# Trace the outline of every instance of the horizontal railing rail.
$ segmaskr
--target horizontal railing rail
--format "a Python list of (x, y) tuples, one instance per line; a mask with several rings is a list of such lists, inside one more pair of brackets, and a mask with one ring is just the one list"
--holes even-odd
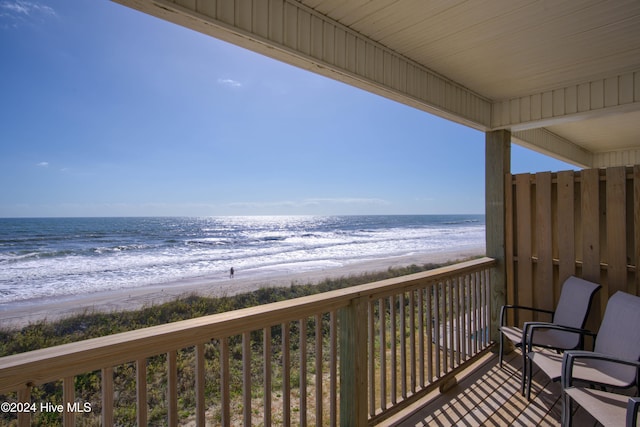
[(425, 272), (339, 290), (87, 340), (0, 358), (0, 397), (8, 406), (2, 415), (12, 423), (25, 427), (39, 417), (58, 417), (65, 426), (81, 421), (86, 425), (179, 425), (185, 423), (225, 425), (365, 425), (383, 417), (453, 371), (489, 345), (489, 271), (496, 263), (492, 259), (482, 258)]

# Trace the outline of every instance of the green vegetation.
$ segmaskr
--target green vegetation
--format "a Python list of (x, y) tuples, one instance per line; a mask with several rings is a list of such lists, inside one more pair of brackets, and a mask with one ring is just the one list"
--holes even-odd
[[(421, 266), (413, 265), (401, 268), (391, 268), (386, 271), (326, 280), (318, 284), (295, 285), (279, 288), (262, 288), (254, 292), (219, 298), (208, 298), (192, 295), (173, 302), (132, 311), (105, 313), (86, 313), (55, 322), (37, 322), (18, 330), (0, 330), (0, 357), (91, 338), (228, 311), (304, 296), (410, 274), (435, 268), (440, 265), (426, 264)], [(147, 360), (149, 425), (164, 425), (166, 421), (166, 355), (158, 355)], [(135, 363), (114, 367), (114, 385), (117, 397), (114, 409), (117, 425), (135, 425), (136, 402)], [(195, 352), (192, 347), (178, 351), (177, 358), (179, 383), (178, 387), (180, 418), (189, 418), (195, 406), (194, 380)], [(75, 379), (76, 397), (82, 401), (91, 403), (92, 411), (78, 419), (77, 425), (100, 425), (101, 401), (100, 395), (101, 371), (78, 375)], [(206, 345), (206, 373), (207, 404), (214, 418), (219, 417), (220, 393), (220, 369), (219, 344), (214, 341)], [(233, 336), (229, 340), (231, 378), (230, 391), (233, 401), (240, 401), (242, 389), (242, 336)], [(32, 402), (62, 403), (62, 387), (59, 381), (35, 387), (32, 392)], [(295, 389), (299, 383), (298, 375), (300, 326), (296, 321), (290, 327), (291, 363), (291, 387)], [(308, 362), (312, 368), (315, 358), (313, 351), (315, 319), (309, 318), (306, 323)], [(271, 328), (273, 360), (279, 360), (282, 352), (282, 333), (280, 325)], [(37, 425), (60, 425), (60, 414), (38, 412), (31, 417)], [(264, 345), (261, 334), (252, 332), (252, 360), (260, 360)], [(262, 368), (256, 364), (251, 369), (254, 394), (261, 393)], [(15, 425), (16, 420), (7, 414), (0, 414), (0, 425)], [(280, 388), (281, 375), (274, 375), (273, 389)], [(0, 396), (0, 401), (15, 401), (15, 395)], [(328, 319), (325, 315), (323, 330), (327, 328)], [(323, 351), (323, 357), (327, 357), (328, 351)], [(326, 340), (323, 347), (328, 348)]]

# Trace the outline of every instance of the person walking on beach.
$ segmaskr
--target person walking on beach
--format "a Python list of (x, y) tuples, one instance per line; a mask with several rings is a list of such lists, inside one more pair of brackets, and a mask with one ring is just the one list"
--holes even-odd
[(231, 267), (230, 270), (230, 278), (233, 278), (234, 276), (234, 274), (235, 272), (233, 267)]

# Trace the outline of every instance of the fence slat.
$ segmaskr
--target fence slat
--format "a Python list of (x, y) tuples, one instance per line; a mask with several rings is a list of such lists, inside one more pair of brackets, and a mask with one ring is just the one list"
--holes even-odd
[[(574, 171), (564, 171), (557, 174), (557, 239), (559, 264), (558, 271), (558, 282), (563, 283), (569, 277), (575, 274), (575, 262), (576, 256), (575, 239), (575, 196)], [(560, 287), (556, 285), (555, 289), (554, 300), (558, 300)]]
[(627, 247), (626, 214), (626, 168), (622, 167), (616, 167), (614, 168), (608, 168), (606, 172), (606, 230), (607, 242), (606, 246), (607, 280), (609, 293), (610, 295), (618, 291), (627, 291)]
[[(516, 304), (526, 306), (533, 306), (533, 284), (531, 281), (533, 270), (531, 257), (532, 253), (531, 245), (532, 243), (532, 230), (531, 195), (530, 174), (521, 174), (516, 176), (516, 204), (517, 226), (516, 238), (517, 252), (517, 277), (518, 283), (516, 297)], [(532, 316), (527, 312), (519, 313), (516, 319), (517, 324), (533, 320)]]
[(581, 188), (582, 236), (582, 273), (584, 279), (600, 283), (600, 225), (599, 190), (599, 172), (596, 168), (582, 171)]
[[(552, 215), (551, 196), (552, 190), (551, 173), (547, 172), (543, 172), (535, 174), (536, 188), (536, 210), (535, 229), (536, 251), (537, 259), (534, 290), (535, 294), (535, 306), (549, 310), (553, 310), (555, 303), (554, 293), (549, 291), (548, 285), (553, 283), (553, 260), (552, 237)], [(535, 320), (545, 320), (540, 317)]]

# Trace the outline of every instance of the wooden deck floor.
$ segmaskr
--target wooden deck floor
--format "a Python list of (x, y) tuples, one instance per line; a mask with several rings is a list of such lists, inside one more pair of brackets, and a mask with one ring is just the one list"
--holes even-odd
[[(379, 424), (385, 426), (523, 426), (560, 426), (562, 406), (560, 397), (561, 391), (559, 382), (551, 382), (542, 372), (534, 371), (534, 381), (531, 393), (531, 402), (520, 394), (521, 362), (521, 354), (515, 351), (506, 357), (503, 369), (499, 367), (497, 354), (488, 354), (459, 376), (457, 385), (445, 393), (433, 392), (407, 410)], [(573, 426), (597, 426), (596, 421), (579, 408), (574, 417)]]

